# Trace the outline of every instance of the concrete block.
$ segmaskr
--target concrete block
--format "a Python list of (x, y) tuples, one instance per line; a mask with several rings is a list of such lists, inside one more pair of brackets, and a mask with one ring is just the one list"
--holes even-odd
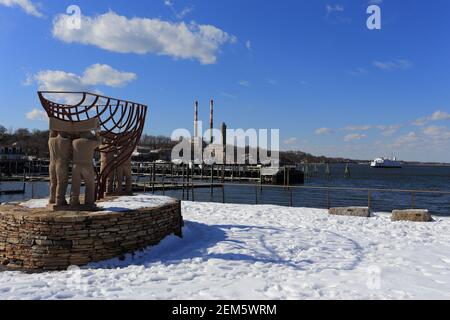
[(332, 215), (346, 216), (363, 217), (370, 217), (370, 209), (367, 207), (338, 207), (334, 208), (330, 208), (329, 210), (329, 214)]
[(433, 221), (432, 217), (428, 210), (416, 209), (411, 209), (407, 210), (393, 210), (392, 213), (391, 220), (394, 221), (402, 221), (423, 222), (429, 222)]

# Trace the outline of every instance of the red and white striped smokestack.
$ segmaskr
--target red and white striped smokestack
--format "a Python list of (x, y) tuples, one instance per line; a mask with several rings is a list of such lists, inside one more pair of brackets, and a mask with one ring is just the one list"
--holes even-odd
[(194, 114), (194, 137), (197, 138), (198, 138), (198, 133), (199, 135), (198, 128), (198, 101), (195, 101)]
[(214, 100), (211, 99), (210, 104), (210, 143), (213, 143), (213, 133), (214, 119), (213, 115), (214, 113)]

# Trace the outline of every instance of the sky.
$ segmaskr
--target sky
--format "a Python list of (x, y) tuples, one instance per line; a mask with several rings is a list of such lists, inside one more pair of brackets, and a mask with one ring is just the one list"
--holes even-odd
[[(106, 95), (144, 103), (150, 107), (144, 133), (155, 135), (170, 135), (177, 127), (192, 130), (194, 100), (199, 100), (201, 121), (209, 122), (209, 99), (215, 99), (215, 123), (226, 122), (229, 128), (280, 129), (282, 150), (302, 150), (316, 155), (337, 156), (360, 159), (372, 159), (379, 156), (395, 156), (401, 160), (450, 162), (450, 2), (446, 0), (291, 0), (127, 0), (71, 1), (21, 0), (0, 0), (0, 125), (15, 129), (21, 127), (46, 129), (48, 124), (36, 94), (36, 90), (67, 90), (100, 92)], [(369, 30), (366, 23), (368, 5), (377, 4), (381, 11), (381, 30)], [(77, 13), (68, 9), (72, 4), (80, 9), (80, 24), (75, 18)]]

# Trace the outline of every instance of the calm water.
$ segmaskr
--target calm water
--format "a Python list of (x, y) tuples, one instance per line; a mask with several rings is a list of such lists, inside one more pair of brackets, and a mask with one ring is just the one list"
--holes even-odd
[[(304, 186), (359, 188), (417, 190), (424, 190), (450, 192), (450, 167), (440, 166), (406, 166), (400, 169), (374, 169), (366, 165), (350, 165), (350, 178), (344, 178), (345, 165), (331, 165), (331, 179), (325, 178), (325, 166), (318, 166), (317, 176), (312, 177)], [(194, 201), (210, 201), (223, 202), (223, 194), (227, 203), (260, 204), (270, 204), (289, 205), (305, 207), (327, 208), (328, 202), (332, 206), (368, 206), (368, 190), (357, 191), (353, 190), (330, 190), (328, 195), (326, 190), (295, 188), (288, 192), (282, 188), (264, 187), (242, 186), (237, 183), (225, 186), (224, 193), (220, 188), (214, 189), (212, 197), (209, 189), (194, 189)], [(435, 193), (425, 194), (417, 193), (413, 196), (410, 192), (372, 191), (370, 195), (371, 207), (376, 210), (387, 211), (394, 209), (410, 208), (414, 202), (415, 208), (428, 208), (432, 213), (442, 215), (450, 215), (450, 195)], [(48, 196), (48, 183), (35, 183), (33, 187), (28, 183), (25, 195), (0, 196), (0, 202), (17, 201), (31, 198), (32, 191), (37, 199)], [(0, 189), (21, 189), (21, 183), (1, 183)], [(182, 199), (183, 195), (181, 190), (164, 192), (165, 194)], [(192, 200), (192, 191), (189, 191), (189, 199)], [(308, 171), (314, 173), (313, 165)]]

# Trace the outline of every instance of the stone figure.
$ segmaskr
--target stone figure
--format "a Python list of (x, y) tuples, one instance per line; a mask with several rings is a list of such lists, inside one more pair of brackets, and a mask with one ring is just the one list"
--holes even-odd
[[(119, 194), (132, 194), (132, 177), (131, 158), (129, 158), (121, 165), (117, 168), (117, 177), (116, 192)], [(125, 179), (125, 187), (124, 189), (123, 182)]]
[[(113, 162), (115, 161), (115, 156), (113, 152), (109, 152), (108, 148), (107, 150), (107, 145), (101, 145), (100, 148), (102, 151), (100, 154), (100, 172), (103, 172), (105, 168)], [(114, 189), (114, 171), (113, 171), (107, 176), (106, 183), (106, 193), (109, 194), (113, 193)]]
[(69, 166), (72, 153), (72, 145), (71, 140), (64, 133), (52, 131), (52, 135), (49, 139), (50, 162), (50, 168), (51, 188), (50, 204), (55, 204), (58, 206), (62, 206), (67, 205), (66, 198), (65, 199), (68, 184)]
[(84, 180), (85, 184), (85, 200), (84, 204), (88, 206), (94, 206), (95, 202), (95, 177), (96, 175), (93, 164), (94, 153), (100, 144), (100, 140), (99, 135), (95, 136), (88, 132), (80, 133), (79, 138), (74, 139), (72, 143), (73, 149), (72, 185), (71, 194), (71, 200), (70, 202), (71, 206), (79, 206), (80, 202), (79, 198), (80, 194), (81, 181)]
[(55, 143), (54, 140), (58, 135), (58, 132), (51, 130), (49, 140), (48, 142), (50, 153), (49, 176), (50, 180), (50, 191), (49, 204), (56, 204), (56, 198), (57, 180), (56, 169), (56, 165), (53, 152), (51, 152), (52, 148), (51, 145)]

